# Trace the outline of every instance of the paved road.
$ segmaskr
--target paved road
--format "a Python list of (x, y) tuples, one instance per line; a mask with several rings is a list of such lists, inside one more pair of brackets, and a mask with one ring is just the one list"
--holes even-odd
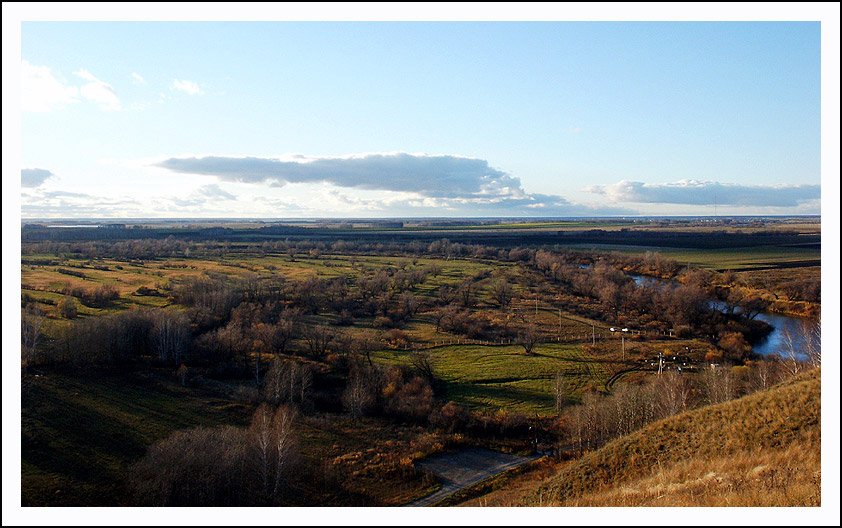
[(409, 504), (406, 506), (426, 506), (436, 503), (451, 494), (459, 490), (498, 474), (506, 470), (537, 459), (543, 455), (534, 455), (526, 457), (507, 454), (480, 448), (471, 448), (455, 453), (431, 456), (417, 463), (416, 467), (422, 470), (428, 470), (437, 475), (442, 483), (441, 489), (434, 494)]

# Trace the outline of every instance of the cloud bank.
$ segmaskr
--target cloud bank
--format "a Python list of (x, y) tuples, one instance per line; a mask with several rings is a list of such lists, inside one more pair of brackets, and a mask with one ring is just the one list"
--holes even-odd
[(447, 155), (430, 156), (400, 153), (338, 157), (324, 157), (320, 158), (297, 156), (286, 159), (279, 158), (233, 157), (172, 158), (157, 164), (161, 167), (180, 173), (215, 176), (223, 181), (270, 184), (274, 186), (281, 186), (287, 183), (310, 183), (325, 182), (341, 187), (416, 193), (426, 197), (455, 198), (523, 197), (520, 180), (489, 166), (486, 160)]
[[(490, 166), (486, 160), (453, 155), (413, 154), (398, 152), (361, 154), (339, 157), (311, 157), (299, 155), (287, 155), (279, 158), (213, 156), (165, 159), (155, 165), (177, 173), (212, 176), (222, 181), (283, 187), (288, 184), (317, 184), (358, 190), (354, 196), (334, 192), (330, 195), (337, 206), (348, 207), (350, 212), (357, 211), (396, 215), (548, 216), (601, 215), (629, 215), (637, 212), (619, 207), (590, 207), (571, 203), (562, 196), (526, 193), (522, 187), (520, 179)], [(362, 195), (366, 192), (380, 192), (379, 196), (367, 198)]]
[(664, 204), (742, 206), (771, 207), (795, 207), (807, 202), (820, 199), (820, 185), (793, 185), (751, 186), (736, 184), (728, 184), (710, 181), (683, 180), (673, 183), (653, 184), (631, 181), (624, 181), (609, 185), (598, 185), (587, 187), (586, 191), (604, 196), (612, 202)]
[(51, 171), (45, 169), (34, 168), (30, 169), (21, 169), (21, 186), (27, 188), (34, 188), (39, 186), (45, 182), (49, 178), (55, 176)]

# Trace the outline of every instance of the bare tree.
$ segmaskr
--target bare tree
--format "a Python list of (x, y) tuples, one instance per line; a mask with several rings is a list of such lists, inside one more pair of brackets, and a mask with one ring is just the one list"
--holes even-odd
[(42, 329), (45, 322), (44, 312), (40, 308), (30, 305), (23, 312), (21, 318), (21, 335), (22, 357), (24, 364), (28, 364), (33, 360), (42, 336)]
[(796, 376), (804, 369), (804, 365), (799, 356), (798, 348), (799, 340), (797, 336), (788, 328), (781, 329), (781, 338), (782, 344), (779, 352), (783, 360), (783, 365), (788, 375), (792, 376)]
[(433, 309), (433, 316), (436, 324), (434, 332), (438, 333), (442, 327), (453, 327), (449, 323), (458, 311), (458, 308), (452, 304), (449, 304)]
[(705, 369), (700, 378), (703, 392), (708, 403), (713, 404), (721, 403), (733, 399), (736, 395), (736, 381), (728, 368), (721, 367)]
[(413, 316), (417, 311), (419, 306), (419, 302), (416, 296), (410, 292), (405, 291), (400, 294), (398, 300), (400, 304), (401, 314), (402, 317), (407, 318)]
[(411, 363), (421, 376), (425, 380), (429, 383), (431, 387), (436, 387), (439, 381), (435, 373), (429, 354), (425, 351), (414, 352), (411, 358)]
[(477, 299), (477, 287), (471, 279), (465, 279), (460, 284), (456, 292), (456, 296), (463, 307), (470, 308), (476, 305)]
[(162, 361), (169, 363), (180, 363), (189, 343), (189, 322), (185, 314), (179, 311), (168, 311), (160, 310), (155, 315), (152, 330), (152, 341), (154, 349)]
[(742, 334), (738, 332), (729, 332), (724, 334), (717, 344), (721, 348), (726, 352), (725, 357), (732, 361), (745, 361), (749, 356), (751, 352), (751, 346), (746, 340)]
[(771, 356), (755, 363), (751, 371), (751, 386), (756, 391), (766, 390), (779, 381), (780, 377), (780, 361), (775, 356)]
[(803, 341), (803, 347), (809, 363), (815, 368), (821, 365), (821, 320), (815, 320), (813, 321), (804, 321), (800, 328)]
[(759, 314), (769, 307), (770, 303), (758, 295), (756, 294), (747, 294), (742, 297), (739, 304), (743, 314), (747, 319), (752, 320)]
[(325, 325), (319, 323), (319, 325), (308, 327), (303, 331), (303, 337), (307, 346), (311, 356), (318, 359), (324, 356), (334, 339), (334, 331)]
[(267, 351), (273, 354), (284, 354), (289, 343), (294, 337), (297, 331), (297, 327), (295, 319), (286, 317), (283, 312), (275, 324), (257, 324), (257, 330), (258, 336), (263, 343)]
[(363, 367), (359, 365), (355, 365), (352, 369), (347, 382), (346, 388), (341, 397), (343, 405), (353, 417), (357, 418), (368, 412), (373, 406), (376, 400), (377, 386), (376, 378), (377, 373), (376, 369)]
[(439, 287), (437, 291), (437, 297), (440, 305), (447, 305), (451, 304), (454, 300), (456, 296), (456, 288), (452, 285), (446, 283)]
[(272, 429), (273, 413), (271, 408), (266, 404), (262, 404), (256, 411), (253, 417), (249, 430), (253, 445), (252, 454), (253, 462), (263, 486), (264, 493), (268, 495), (271, 493), (272, 479), (272, 471), (273, 457), (271, 456), (272, 440)]
[(289, 477), (288, 473), (293, 464), (295, 453), (295, 441), (293, 429), (293, 423), (295, 415), (295, 411), (289, 407), (281, 406), (274, 413), (272, 424), (272, 455), (274, 459), (274, 476), (273, 497), (279, 498)]
[(655, 384), (655, 388), (654, 395), (657, 401), (660, 417), (665, 417), (681, 413), (688, 409), (691, 393), (691, 387), (684, 375), (680, 374), (676, 371), (668, 371), (656, 379)]
[(501, 309), (507, 309), (513, 298), (513, 287), (503, 278), (499, 278), (491, 283), (490, 290), (490, 295), (496, 302)]
[(517, 340), (519, 345), (524, 348), (526, 355), (532, 355), (535, 347), (538, 343), (540, 339), (540, 334), (534, 322), (528, 321), (519, 329)]
[(568, 391), (565, 381), (563, 371), (560, 370), (556, 372), (554, 383), (554, 394), (555, 408), (557, 413), (560, 413), (567, 403)]

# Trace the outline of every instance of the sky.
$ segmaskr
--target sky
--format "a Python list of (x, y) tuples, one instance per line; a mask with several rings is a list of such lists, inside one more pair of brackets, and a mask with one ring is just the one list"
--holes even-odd
[(737, 215), (821, 214), (821, 22), (226, 22), (23, 22), (20, 29), (21, 218), (242, 218)]

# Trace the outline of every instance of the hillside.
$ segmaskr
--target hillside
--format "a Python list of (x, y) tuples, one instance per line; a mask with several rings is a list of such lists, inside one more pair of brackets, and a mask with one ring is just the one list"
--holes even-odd
[(614, 441), (564, 466), (556, 473), (540, 481), (515, 483), (520, 490), (511, 489), (474, 500), (468, 505), (575, 506), (819, 506), (821, 485), (821, 370), (816, 368), (772, 389), (723, 404), (698, 409), (654, 423), (632, 434)]

